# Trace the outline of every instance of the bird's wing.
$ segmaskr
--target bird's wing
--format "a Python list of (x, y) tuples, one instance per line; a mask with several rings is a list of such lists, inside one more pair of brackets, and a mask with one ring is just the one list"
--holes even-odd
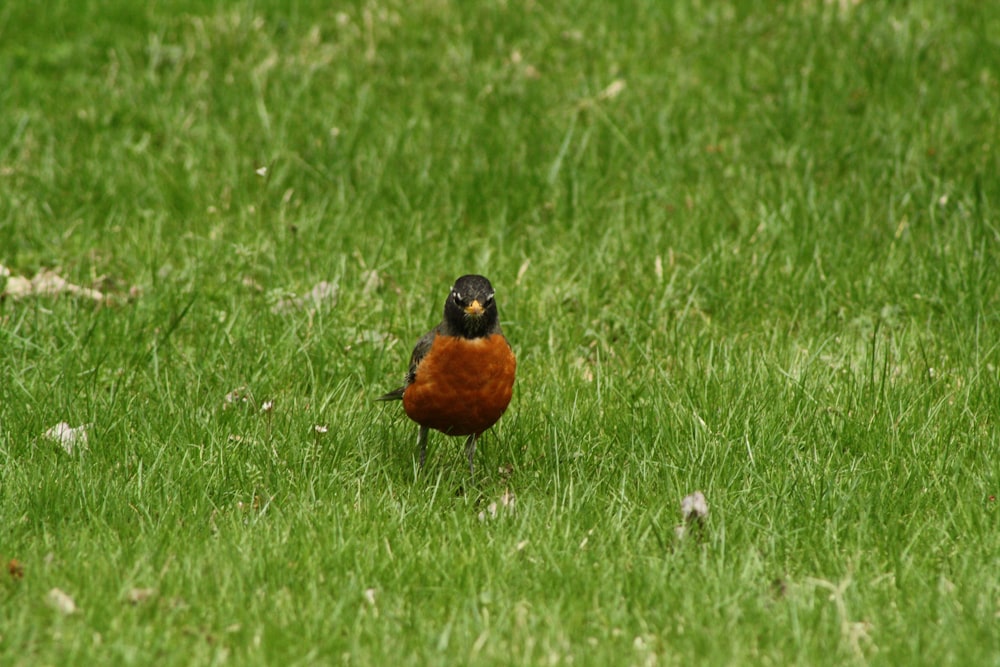
[(404, 385), (393, 390), (375, 399), (380, 401), (401, 400), (406, 388), (414, 381), (416, 374), (416, 370), (422, 360), (428, 353), (438, 332), (439, 327), (434, 328), (419, 339), (412, 352), (408, 372), (407, 372)]

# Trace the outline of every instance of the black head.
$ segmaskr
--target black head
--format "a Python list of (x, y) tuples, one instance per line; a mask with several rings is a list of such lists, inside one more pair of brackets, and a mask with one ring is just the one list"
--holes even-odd
[(477, 338), (500, 332), (497, 307), (494, 298), (494, 291), (491, 284), (485, 277), (478, 275), (466, 275), (457, 279), (446, 302), (444, 310), (444, 323), (450, 333), (468, 338)]

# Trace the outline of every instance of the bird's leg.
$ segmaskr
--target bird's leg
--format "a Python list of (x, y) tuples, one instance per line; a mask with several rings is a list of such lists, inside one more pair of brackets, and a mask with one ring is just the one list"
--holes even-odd
[(476, 447), (476, 443), (478, 434), (471, 434), (466, 441), (466, 451), (469, 463), (470, 475), (472, 479), (472, 483), (475, 484), (474, 467), (474, 456)]
[(425, 462), (427, 441), (429, 429), (426, 427), (421, 426), (419, 432), (418, 440), (419, 452), (419, 467), (422, 471)]

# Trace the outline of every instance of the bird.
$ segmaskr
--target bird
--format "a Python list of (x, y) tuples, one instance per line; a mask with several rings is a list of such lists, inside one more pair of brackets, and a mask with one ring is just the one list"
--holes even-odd
[(403, 386), (378, 397), (379, 401), (401, 400), (406, 415), (419, 425), (418, 443), (420, 470), (424, 466), (429, 429), (433, 429), (451, 436), (467, 436), (465, 445), (471, 479), (475, 483), (474, 458), (477, 439), (500, 419), (511, 402), (516, 370), (516, 356), (501, 329), (494, 289), (489, 280), (482, 275), (468, 274), (456, 279), (445, 302), (442, 321), (418, 340), (412, 352)]

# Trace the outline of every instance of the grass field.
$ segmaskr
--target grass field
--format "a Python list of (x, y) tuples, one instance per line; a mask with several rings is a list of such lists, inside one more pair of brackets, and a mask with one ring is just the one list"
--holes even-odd
[[(1000, 649), (1000, 6), (978, 0), (586, 3), (578, 2), (153, 2), (57, 0), (0, 4), (0, 266), (0, 489), (0, 664), (529, 665), (999, 665)], [(417, 474), (416, 429), (399, 408), (372, 400), (401, 381), (414, 340), (437, 321), (452, 280), (467, 271), (489, 276), (520, 367), (512, 408), (478, 448), (478, 486), (470, 485), (460, 440), (432, 434), (427, 467)], [(700, 489), (711, 510), (702, 528), (677, 538), (681, 498)], [(25, 280), (50, 276), (82, 289), (57, 296), (25, 292)], [(69, 450), (45, 433), (62, 421), (87, 433)]]

